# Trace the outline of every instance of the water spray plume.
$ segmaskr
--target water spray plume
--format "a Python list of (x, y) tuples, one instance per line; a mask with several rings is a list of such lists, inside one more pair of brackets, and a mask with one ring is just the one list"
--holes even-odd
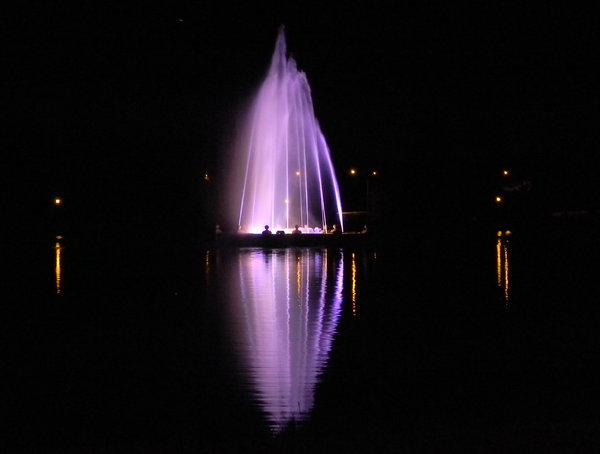
[(252, 103), (237, 141), (235, 156), (240, 167), (233, 180), (239, 208), (238, 221), (241, 230), (253, 233), (261, 232), (265, 223), (277, 230), (290, 231), (296, 225), (311, 228), (324, 229), (334, 224), (343, 227), (340, 193), (326, 140), (315, 117), (310, 89), (305, 73), (298, 70), (294, 59), (287, 57), (284, 30), (281, 26), (269, 70)]

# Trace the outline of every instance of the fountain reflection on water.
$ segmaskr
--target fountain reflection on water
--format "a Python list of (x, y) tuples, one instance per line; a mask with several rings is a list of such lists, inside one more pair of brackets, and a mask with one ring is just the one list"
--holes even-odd
[(341, 313), (343, 281), (343, 252), (306, 248), (272, 250), (240, 249), (237, 256), (228, 266), (229, 309), (228, 320), (233, 332), (233, 341), (249, 384), (273, 431), (278, 432), (292, 422), (302, 422), (313, 408), (315, 387), (327, 363)]
[(238, 224), (240, 231), (259, 234), (267, 223), (272, 229), (290, 231), (298, 224), (305, 233), (312, 232), (315, 226), (321, 229), (327, 229), (327, 222), (343, 227), (342, 212), (339, 189), (327, 144), (315, 117), (310, 89), (305, 73), (298, 70), (295, 60), (286, 56), (286, 44), (283, 28), (280, 28), (270, 67), (252, 105), (236, 144), (235, 161), (240, 167), (236, 169), (231, 180), (232, 205), (239, 207)]

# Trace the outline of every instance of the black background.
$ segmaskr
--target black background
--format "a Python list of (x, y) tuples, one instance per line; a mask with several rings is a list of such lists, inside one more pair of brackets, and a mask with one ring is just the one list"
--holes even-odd
[[(233, 377), (219, 347), (225, 345), (215, 320), (219, 305), (206, 295), (198, 275), (206, 276), (196, 247), (169, 248), (169, 240), (200, 236), (221, 220), (220, 190), (237, 116), (266, 73), (279, 25), (286, 26), (288, 49), (308, 76), (317, 116), (330, 147), (347, 208), (361, 208), (362, 184), (347, 177), (349, 167), (381, 173), (371, 184), (373, 207), (383, 223), (402, 233), (379, 250), (381, 267), (366, 281), (361, 317), (340, 327), (339, 348), (315, 410), (315, 445), (329, 435), (330, 446), (360, 449), (388, 443), (394, 453), (407, 432), (415, 435), (415, 447), (428, 439), (405, 427), (432, 427), (440, 447), (454, 437), (488, 447), (479, 434), (487, 419), (500, 440), (526, 438), (545, 452), (597, 437), (597, 289), (594, 263), (598, 250), (593, 222), (569, 229), (557, 223), (543, 234), (515, 229), (511, 308), (496, 296), (494, 234), (478, 228), (492, 206), (501, 168), (511, 168), (515, 181), (532, 181), (529, 209), (548, 219), (554, 210), (597, 210), (599, 193), (596, 178), (598, 82), (595, 16), (583, 8), (514, 5), (510, 3), (382, 6), (372, 2), (339, 6), (296, 2), (294, 6), (218, 4), (199, 2), (130, 3), (84, 2), (69, 6), (39, 1), (24, 1), (5, 9), (2, 18), (2, 137), (0, 165), (4, 262), (12, 268), (2, 279), (2, 335), (9, 386), (4, 388), (6, 445), (37, 453), (40, 447), (104, 446), (146, 453), (156, 440), (174, 452), (197, 452), (198, 447), (217, 449), (225, 441), (238, 447), (268, 436), (243, 396), (231, 393)], [(64, 293), (54, 296), (54, 237), (64, 236)], [(470, 226), (457, 236), (445, 228), (450, 225)], [(65, 199), (58, 211), (51, 202), (56, 195)], [(290, 444), (301, 449), (292, 429)]]
[[(546, 210), (595, 208), (598, 193), (595, 175), (597, 85), (595, 27), (590, 13), (580, 8), (514, 5), (502, 2), (478, 5), (396, 5), (393, 9), (372, 4), (337, 7), (305, 3), (292, 6), (205, 5), (201, 2), (174, 2), (153, 8), (141, 3), (119, 6), (92, 1), (69, 7), (32, 1), (6, 14), (3, 71), (8, 81), (3, 91), (4, 123), (8, 128), (4, 150), (3, 180), (7, 183), (10, 207), (19, 199), (16, 220), (30, 213), (35, 220), (57, 193), (66, 198), (74, 217), (96, 223), (103, 219), (131, 220), (152, 217), (199, 230), (198, 219), (219, 221), (218, 186), (207, 191), (201, 176), (208, 171), (214, 184), (229, 178), (223, 171), (236, 117), (263, 78), (272, 52), (278, 27), (285, 24), (289, 51), (307, 75), (312, 88), (316, 114), (327, 139), (344, 190), (348, 168), (380, 171), (379, 191), (384, 194), (387, 220), (403, 222), (403, 213), (429, 212), (473, 217), (490, 202), (498, 170), (507, 165), (518, 178), (530, 179)], [(344, 204), (351, 210), (360, 204), (348, 195)]]

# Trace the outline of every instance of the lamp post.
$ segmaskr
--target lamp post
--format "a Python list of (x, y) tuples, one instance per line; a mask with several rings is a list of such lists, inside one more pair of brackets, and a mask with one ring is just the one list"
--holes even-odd
[(302, 184), (301, 173), (298, 169), (295, 173), (296, 178), (297, 176), (298, 184), (298, 201), (299, 199), (298, 208), (298, 212), (300, 219), (300, 224), (302, 225), (304, 224), (303, 213), (302, 214), (303, 208), (303, 202), (304, 204), (302, 193)]
[(366, 178), (366, 204), (367, 212), (370, 212), (369, 198), (370, 194), (370, 190), (369, 186), (370, 178), (378, 176), (378, 172), (374, 170), (372, 170)]
[[(370, 179), (378, 176), (378, 171), (372, 170), (366, 175), (365, 180), (366, 187), (365, 200), (365, 211), (367, 214), (370, 210)], [(353, 177), (359, 175), (359, 171), (352, 167), (349, 171), (349, 175)]]

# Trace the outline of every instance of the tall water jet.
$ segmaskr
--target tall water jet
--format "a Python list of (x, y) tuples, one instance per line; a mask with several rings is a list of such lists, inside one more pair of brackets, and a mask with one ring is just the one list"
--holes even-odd
[(342, 211), (339, 189), (326, 140), (315, 117), (310, 89), (305, 73), (298, 70), (295, 60), (287, 56), (284, 30), (282, 26), (279, 31), (274, 52), (268, 72), (250, 108), (236, 144), (235, 157), (239, 168), (232, 179), (235, 206), (239, 206), (238, 225), (243, 231), (254, 233), (261, 232), (266, 224), (277, 230), (288, 230), (298, 225), (309, 231), (325, 229), (335, 223), (343, 229)]

